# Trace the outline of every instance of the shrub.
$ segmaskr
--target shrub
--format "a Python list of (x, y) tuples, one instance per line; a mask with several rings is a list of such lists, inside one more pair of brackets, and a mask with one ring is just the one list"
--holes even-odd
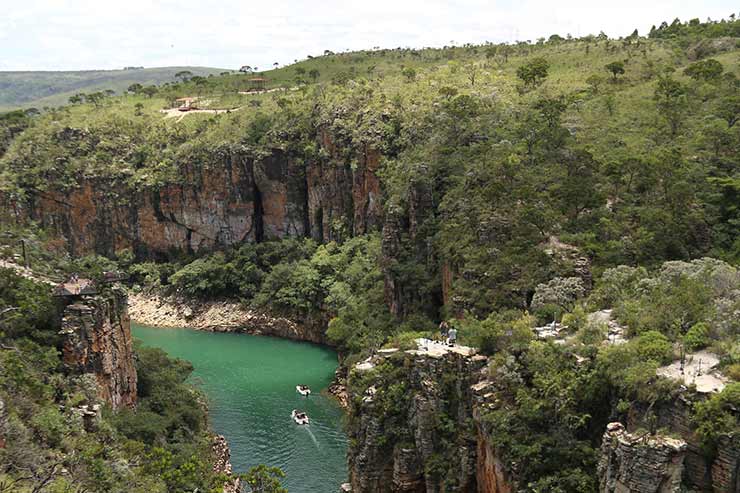
[(659, 364), (664, 364), (670, 362), (673, 358), (673, 349), (671, 344), (667, 337), (658, 331), (651, 330), (643, 333), (632, 342), (634, 345), (639, 356), (643, 360), (652, 360)]
[(720, 393), (714, 394), (705, 401), (695, 403), (693, 421), (696, 425), (696, 430), (701, 439), (703, 444), (708, 451), (713, 450), (717, 439), (720, 435), (737, 431), (739, 425), (738, 416), (736, 409), (740, 408), (740, 383), (735, 382), (728, 385)]
[(690, 328), (688, 332), (684, 335), (683, 340), (685, 345), (688, 350), (693, 351), (706, 347), (709, 343), (709, 327), (704, 323), (697, 323)]
[(578, 341), (585, 345), (593, 345), (601, 343), (606, 338), (608, 331), (607, 325), (603, 323), (597, 323), (587, 323), (578, 330), (577, 337)]
[(531, 307), (535, 312), (548, 313), (554, 311), (562, 313), (573, 309), (576, 300), (584, 295), (585, 291), (582, 279), (575, 277), (563, 278), (557, 277), (546, 283), (542, 283), (537, 285), (534, 296), (532, 300)]

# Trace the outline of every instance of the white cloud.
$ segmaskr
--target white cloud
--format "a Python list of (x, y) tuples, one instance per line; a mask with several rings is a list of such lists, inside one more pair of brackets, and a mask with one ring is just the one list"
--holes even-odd
[(492, 41), (532, 40), (554, 33), (580, 35), (602, 31), (615, 36), (626, 35), (636, 28), (643, 32), (664, 20), (728, 16), (736, 6), (730, 0), (680, 1), (656, 0), (649, 2), (642, 0), (603, 1), (573, 0), (550, 1), (544, 0), (425, 0), (377, 0), (373, 1), (311, 0), (242, 0), (208, 1), (189, 0), (169, 1), (129, 0), (125, 2), (106, 0), (0, 0), (17, 4), (2, 9), (4, 15), (0, 19), (0, 70), (42, 70), (117, 68), (127, 65), (202, 65), (231, 68), (246, 64), (268, 68), (275, 60), (285, 64), (328, 49), (336, 51), (384, 46), (442, 46), (453, 40), (457, 43)]

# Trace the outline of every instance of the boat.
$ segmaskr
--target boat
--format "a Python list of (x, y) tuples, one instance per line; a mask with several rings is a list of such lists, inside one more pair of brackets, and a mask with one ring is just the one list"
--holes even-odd
[(302, 411), (295, 409), (292, 412), (291, 416), (296, 423), (300, 425), (308, 425), (309, 423), (309, 419), (306, 413)]
[(309, 387), (305, 385), (297, 385), (296, 388), (297, 392), (304, 396), (307, 396), (311, 394), (311, 391)]

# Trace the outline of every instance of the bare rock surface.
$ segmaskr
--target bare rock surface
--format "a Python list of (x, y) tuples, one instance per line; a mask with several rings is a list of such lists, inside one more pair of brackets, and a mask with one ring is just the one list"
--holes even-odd
[(120, 288), (114, 288), (110, 297), (98, 296), (83, 296), (66, 306), (63, 313), (61, 333), (63, 340), (63, 361), (67, 370), (74, 373), (94, 375), (97, 382), (99, 398), (108, 403), (115, 409), (135, 406), (137, 401), (137, 376), (133, 353), (133, 343), (130, 328), (130, 321), (127, 310), (126, 292)]
[(129, 302), (129, 310), (132, 320), (145, 325), (165, 327), (185, 327), (214, 332), (231, 332), (270, 335), (291, 339), (326, 344), (324, 328), (321, 324), (305, 325), (280, 317), (274, 317), (249, 309), (236, 301), (200, 301), (172, 296), (166, 296), (153, 292), (130, 293)]
[(662, 436), (651, 436), (644, 433), (640, 435), (628, 433), (620, 422), (609, 423), (603, 438), (601, 449), (601, 457), (598, 467), (600, 493), (679, 493), (681, 489), (681, 480), (684, 468), (683, 463), (687, 445), (683, 440)]

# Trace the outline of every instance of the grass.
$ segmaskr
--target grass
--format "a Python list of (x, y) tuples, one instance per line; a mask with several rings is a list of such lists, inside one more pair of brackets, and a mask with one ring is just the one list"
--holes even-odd
[(67, 104), (69, 96), (82, 92), (86, 93), (111, 89), (121, 95), (131, 84), (138, 83), (145, 85), (160, 84), (174, 81), (176, 73), (183, 70), (189, 70), (195, 75), (205, 76), (222, 73), (223, 69), (204, 67), (161, 67), (153, 68), (126, 70), (88, 71), (58, 71), (0, 72), (0, 111), (34, 107), (40, 109), (46, 107), (54, 107)]

